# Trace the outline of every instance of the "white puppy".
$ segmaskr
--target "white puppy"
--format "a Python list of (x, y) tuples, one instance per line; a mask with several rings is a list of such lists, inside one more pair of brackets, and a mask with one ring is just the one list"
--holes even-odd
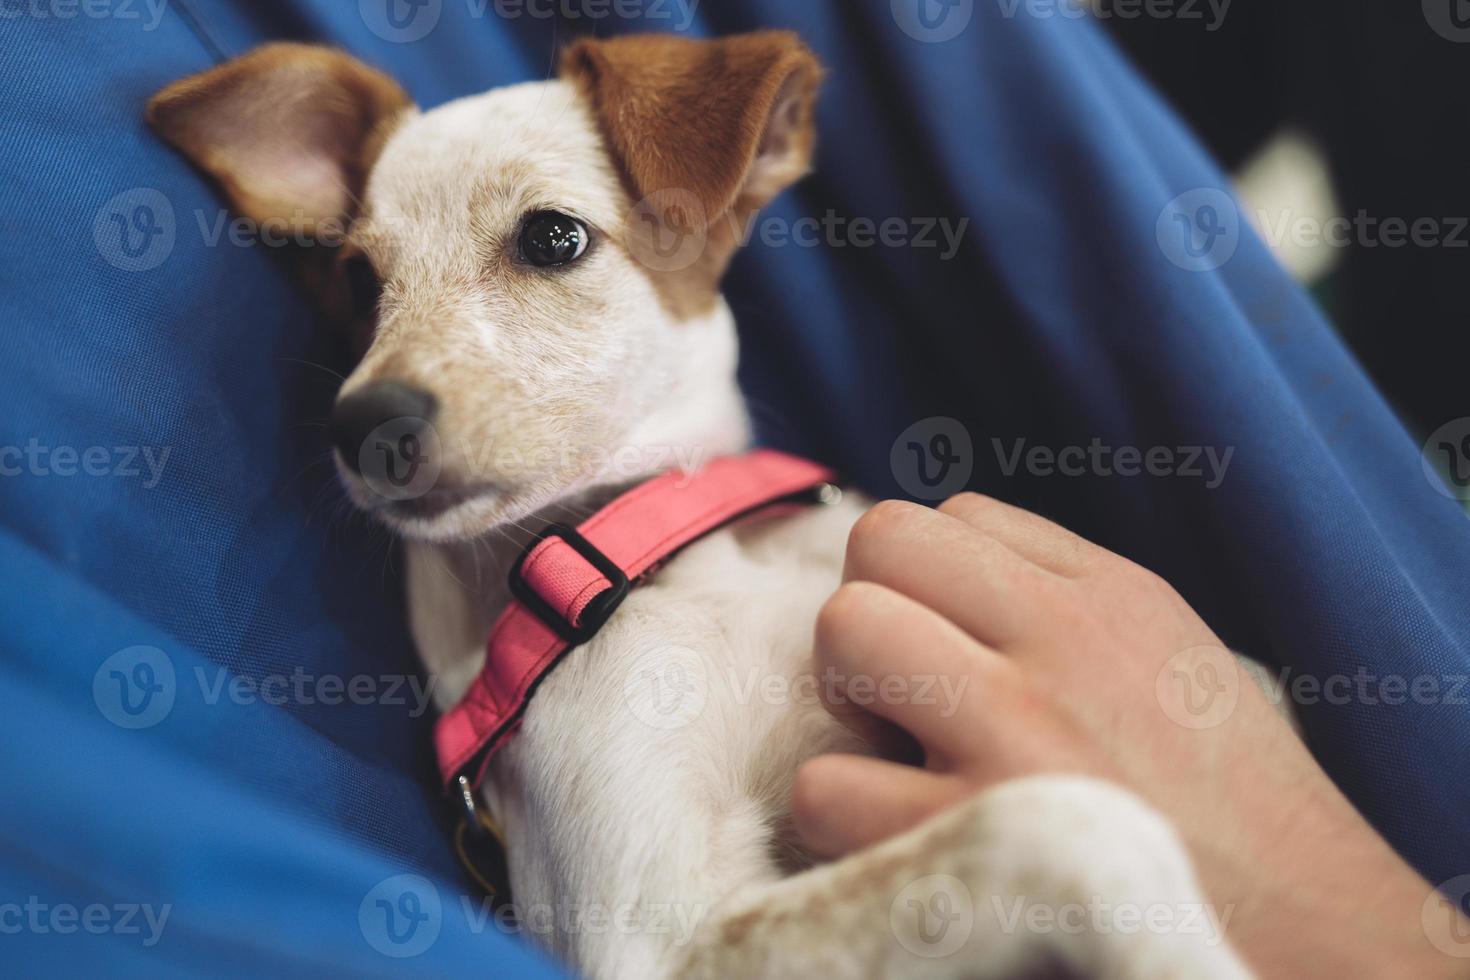
[[(771, 32), (710, 42), (650, 36), (573, 44), (558, 80), (505, 88), (420, 113), (393, 81), (339, 52), (274, 44), (162, 91), (149, 107), (154, 126), (222, 184), (237, 210), (275, 233), (300, 237), (301, 270), (328, 308), (356, 324), (365, 348), (334, 417), (342, 476), (354, 500), (406, 538), (411, 625), (444, 709), (456, 702), (481, 668), (489, 629), (509, 601), (504, 575), (524, 542), (523, 523), (579, 519), (640, 479), (747, 449), (750, 428), (736, 379), (737, 333), (718, 283), (756, 212), (810, 167), (820, 65), (795, 36)], [(790, 791), (797, 766), (817, 753), (872, 751), (804, 691), (818, 609), (838, 585), (848, 535), (864, 533), (862, 501), (847, 500), (743, 522), (700, 539), (636, 591), (592, 642), (573, 651), (536, 691), (518, 735), (493, 759), (484, 797), (505, 828), (515, 900), (529, 932), (588, 977), (1006, 977), (1053, 969), (1102, 978), (1243, 976), (1230, 947), (1210, 932), (1033, 927), (1011, 915), (1015, 900), (1055, 909), (1073, 902), (1205, 908), (1186, 855), (1165, 821), (1121, 788), (1077, 778), (1038, 778), (1001, 786), (893, 841), (835, 864), (815, 866), (791, 833)]]

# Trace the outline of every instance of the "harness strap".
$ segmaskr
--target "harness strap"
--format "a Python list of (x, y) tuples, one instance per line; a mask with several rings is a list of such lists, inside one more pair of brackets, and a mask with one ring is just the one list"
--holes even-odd
[(513, 735), (537, 686), (569, 650), (593, 638), (634, 587), (685, 546), (743, 516), (774, 504), (806, 496), (832, 482), (833, 474), (821, 465), (779, 452), (762, 449), (742, 456), (721, 458), (693, 473), (674, 471), (655, 478), (622, 495), (575, 529), (560, 524), (548, 528), (526, 549), (509, 576), (513, 600), (496, 623), (489, 637), (485, 665), (460, 703), (441, 718), (434, 733), (441, 771), (446, 788), (465, 775), (472, 790), (479, 786), (490, 758)]

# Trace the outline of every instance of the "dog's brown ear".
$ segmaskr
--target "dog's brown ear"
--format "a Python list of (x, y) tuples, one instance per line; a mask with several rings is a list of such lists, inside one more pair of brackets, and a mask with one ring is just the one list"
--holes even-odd
[(576, 42), (563, 55), (561, 74), (576, 83), (591, 100), (606, 137), (640, 198), (672, 190), (691, 193), (701, 202), (710, 220), (730, 211), (760, 208), (809, 170), (815, 139), (814, 106), (822, 72), (819, 62), (793, 32), (768, 31), (708, 41), (653, 34)]
[(261, 224), (269, 222), (306, 236), (319, 235), (326, 222), (341, 222), (355, 215), (368, 174), (394, 120), (412, 104), (394, 80), (337, 50), (300, 44), (271, 44), (210, 70), (171, 84), (151, 99), (146, 116), (156, 131), (220, 183), (238, 213)]

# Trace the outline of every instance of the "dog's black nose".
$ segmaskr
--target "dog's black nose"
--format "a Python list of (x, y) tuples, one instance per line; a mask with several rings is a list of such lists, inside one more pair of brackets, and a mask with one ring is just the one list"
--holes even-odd
[(396, 382), (375, 382), (340, 400), (334, 410), (331, 422), (333, 439), (344, 463), (355, 472), (361, 474), (365, 452), (370, 456), (375, 449), (367, 444), (377, 434), (397, 445), (406, 439), (422, 443), (436, 415), (438, 403), (431, 393)]

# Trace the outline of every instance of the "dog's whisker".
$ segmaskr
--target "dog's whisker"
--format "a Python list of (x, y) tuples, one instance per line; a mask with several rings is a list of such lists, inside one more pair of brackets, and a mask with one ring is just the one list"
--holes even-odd
[[(346, 501), (333, 491), (337, 490), (331, 482), (327, 482), (317, 489), (311, 501), (308, 505), (303, 527), (309, 529), (312, 525), (318, 512), (325, 507), (339, 507)], [(330, 513), (327, 526), (330, 531)]]
[(347, 379), (344, 375), (332, 368), (317, 362), (288, 356), (283, 356), (278, 359), (288, 363), (294, 363), (313, 368), (324, 372), (330, 375), (345, 384)]

